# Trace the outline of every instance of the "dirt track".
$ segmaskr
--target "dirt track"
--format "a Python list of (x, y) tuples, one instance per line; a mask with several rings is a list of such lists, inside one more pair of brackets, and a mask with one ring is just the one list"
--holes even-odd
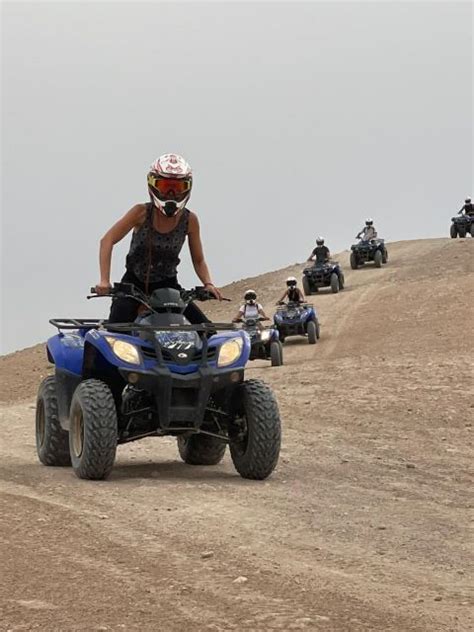
[[(474, 626), (472, 592), (472, 475), (473, 413), (471, 347), (474, 240), (438, 240), (392, 243), (387, 268), (346, 271), (347, 290), (336, 296), (322, 292), (313, 298), (322, 320), (322, 339), (314, 348), (299, 340), (285, 343), (285, 367), (273, 369), (257, 362), (247, 373), (272, 383), (279, 400), (284, 430), (282, 454), (276, 473), (265, 482), (244, 481), (236, 475), (228, 457), (217, 467), (191, 467), (179, 461), (173, 439), (150, 439), (119, 448), (117, 464), (108, 482), (80, 482), (68, 468), (46, 468), (37, 462), (34, 443), (34, 400), (18, 401), (21, 395), (30, 396), (46, 366), (36, 348), (0, 358), (4, 391), (0, 437), (0, 630), (23, 630), (242, 630), (407, 631), (469, 630)], [(247, 286), (254, 287), (270, 313), (287, 275), (300, 271), (296, 266), (229, 286), (227, 293), (236, 299)], [(224, 318), (224, 306), (216, 307), (214, 316)], [(240, 575), (248, 581), (234, 583)]]

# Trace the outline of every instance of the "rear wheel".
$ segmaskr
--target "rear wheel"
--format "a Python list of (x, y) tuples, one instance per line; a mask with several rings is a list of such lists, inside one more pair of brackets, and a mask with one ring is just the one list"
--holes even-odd
[(458, 233), (457, 228), (455, 224), (452, 224), (450, 228), (450, 234), (451, 238), (456, 238)]
[(376, 251), (374, 254), (374, 264), (376, 268), (380, 268), (382, 264), (383, 256), (381, 251), (380, 250), (376, 250)]
[(473, 220), (470, 226), (470, 231), (471, 237), (473, 237), (474, 239), (474, 220)]
[(350, 256), (350, 265), (352, 270), (358, 269), (358, 258), (357, 256), (353, 251)]
[(237, 471), (243, 478), (261, 480), (267, 478), (275, 468), (279, 457), (281, 441), (281, 425), (278, 407), (275, 397), (271, 389), (263, 382), (259, 380), (248, 380), (239, 387), (236, 399), (237, 403), (236, 418), (229, 429), (231, 458)]
[(339, 277), (337, 273), (333, 272), (331, 275), (330, 280), (330, 286), (333, 293), (338, 293), (340, 288), (340, 286)]
[(303, 276), (302, 282), (304, 294), (309, 297), (312, 293), (310, 284), (309, 280), (307, 276)]
[(384, 248), (382, 254), (382, 263), (385, 264), (387, 263), (388, 259), (388, 252), (386, 248)]
[(271, 366), (281, 366), (283, 363), (283, 354), (281, 342), (276, 341), (271, 343), (270, 348)]
[(345, 285), (345, 278), (343, 273), (341, 272), (339, 275), (340, 290), (343, 290)]
[(320, 324), (318, 320), (316, 320), (316, 334), (318, 341), (320, 338)]
[(226, 448), (226, 443), (216, 437), (203, 434), (193, 434), (189, 436), (181, 435), (177, 437), (177, 445), (180, 456), (185, 463), (192, 465), (216, 465), (223, 459)]
[(310, 321), (307, 326), (307, 330), (308, 342), (310, 344), (316, 344), (318, 338), (317, 331), (317, 327), (315, 322), (314, 321)]
[(465, 238), (466, 236), (467, 231), (465, 226), (459, 226), (458, 229), (458, 234), (460, 238)]
[(80, 478), (92, 480), (99, 480), (107, 478), (112, 469), (115, 458), (118, 432), (116, 411), (114, 399), (111, 391), (107, 384), (99, 380), (89, 379), (84, 381), (77, 387), (72, 400), (70, 420), (69, 443), (72, 465), (76, 474)]
[(54, 376), (49, 376), (44, 379), (39, 388), (36, 406), (36, 447), (39, 460), (45, 465), (50, 466), (67, 466), (71, 464), (68, 441), (68, 432), (62, 429), (59, 421), (56, 388), (56, 380)]

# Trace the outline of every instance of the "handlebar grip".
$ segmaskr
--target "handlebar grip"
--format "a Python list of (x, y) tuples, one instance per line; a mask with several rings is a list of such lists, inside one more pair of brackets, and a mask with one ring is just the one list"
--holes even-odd
[(95, 286), (94, 286), (90, 288), (90, 293), (93, 294), (97, 294)]

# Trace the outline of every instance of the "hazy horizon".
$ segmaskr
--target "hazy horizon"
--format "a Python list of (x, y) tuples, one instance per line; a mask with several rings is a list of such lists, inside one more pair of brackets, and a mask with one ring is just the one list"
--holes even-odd
[[(84, 295), (98, 280), (98, 242), (103, 233), (135, 203), (147, 200), (146, 171), (155, 156), (173, 150), (183, 154), (195, 169), (195, 184), (190, 206), (200, 217), (205, 253), (215, 281), (219, 285), (302, 261), (314, 246), (315, 235), (322, 234), (333, 252), (347, 249), (367, 216), (373, 217), (380, 233), (390, 241), (448, 236), (451, 217), (473, 191), (472, 116), (472, 6), (470, 2), (368, 3), (351, 2), (159, 3), (6, 2), (2, 4), (2, 334), (0, 354), (40, 342), (55, 332), (47, 321), (54, 316), (106, 316), (110, 301), (87, 302)], [(113, 280), (121, 278), (129, 236), (114, 251)], [(197, 283), (185, 246), (179, 279), (185, 286)]]

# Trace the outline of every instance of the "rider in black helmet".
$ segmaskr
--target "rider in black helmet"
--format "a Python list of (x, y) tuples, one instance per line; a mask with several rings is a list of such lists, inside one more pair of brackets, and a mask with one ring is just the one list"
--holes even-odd
[(474, 217), (474, 205), (472, 202), (470, 197), (469, 197), (465, 199), (465, 202), (463, 206), (458, 213), (459, 214), (466, 215), (472, 218)]
[(319, 235), (316, 239), (316, 246), (313, 250), (307, 261), (314, 261), (318, 264), (323, 264), (328, 262), (330, 257), (330, 252), (328, 247), (324, 245), (324, 238)]

